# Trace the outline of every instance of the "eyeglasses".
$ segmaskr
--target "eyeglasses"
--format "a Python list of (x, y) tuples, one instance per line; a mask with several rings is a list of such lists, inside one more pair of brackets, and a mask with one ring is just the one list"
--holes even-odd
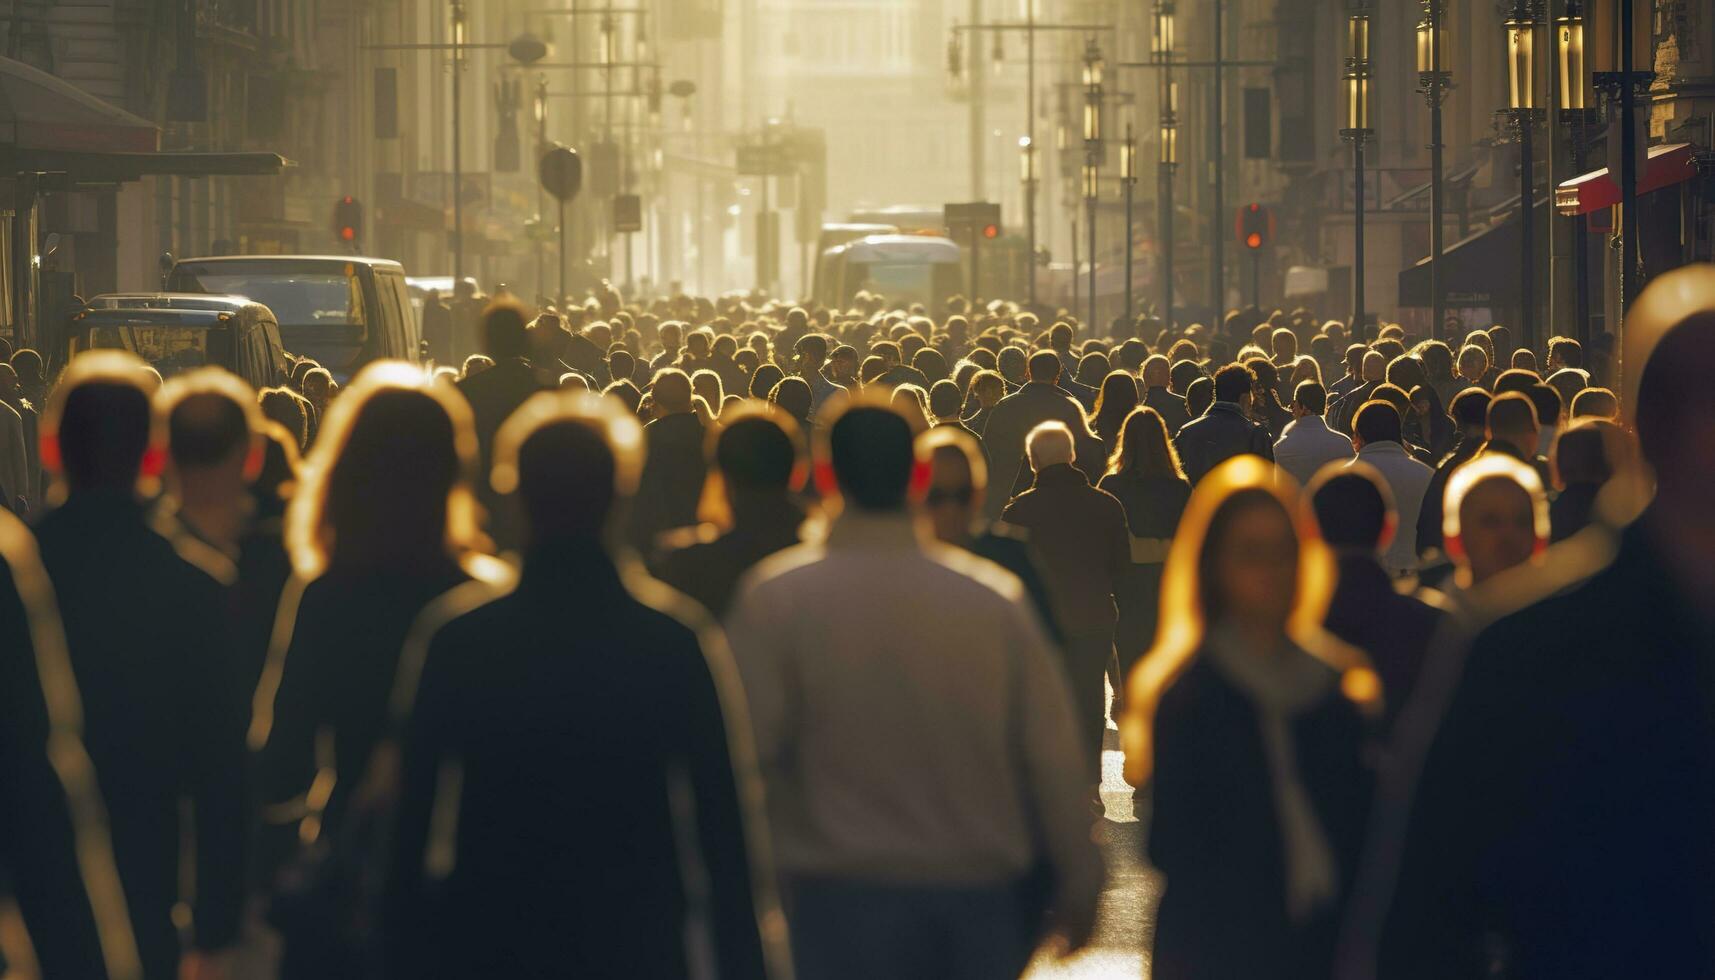
[(974, 488), (969, 486), (955, 488), (931, 488), (927, 493), (925, 499), (926, 505), (932, 507), (944, 506), (950, 504), (966, 505), (970, 504), (974, 497)]

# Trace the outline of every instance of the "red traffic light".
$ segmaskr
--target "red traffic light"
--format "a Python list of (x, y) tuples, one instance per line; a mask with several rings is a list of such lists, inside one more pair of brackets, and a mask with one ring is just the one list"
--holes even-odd
[(336, 199), (331, 226), (331, 230), (341, 242), (355, 246), (362, 236), (363, 224), (363, 205), (350, 195), (344, 195)]
[(998, 237), (1000, 232), (999, 227), (995, 224), (990, 223), (984, 226), (981, 231), (983, 237), (987, 239), (994, 239)]
[(1272, 211), (1268, 207), (1258, 203), (1251, 203), (1238, 207), (1234, 223), (1235, 239), (1241, 247), (1255, 252), (1272, 244), (1275, 233), (1275, 221)]
[(1264, 241), (1260, 233), (1253, 231), (1248, 234), (1245, 240), (1245, 244), (1248, 248), (1255, 249), (1260, 249)]
[(356, 230), (352, 227), (350, 225), (342, 227), (339, 231), (340, 238), (344, 241), (349, 242), (356, 240)]

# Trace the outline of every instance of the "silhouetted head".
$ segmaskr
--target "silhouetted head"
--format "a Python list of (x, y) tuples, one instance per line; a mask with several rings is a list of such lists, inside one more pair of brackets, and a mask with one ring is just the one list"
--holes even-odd
[(1374, 468), (1360, 461), (1349, 464), (1337, 462), (1324, 467), (1304, 490), (1326, 543), (1336, 551), (1374, 555), (1386, 548), (1392, 538), (1397, 519), (1388, 484)]
[(505, 422), (496, 437), (493, 482), (496, 492), (515, 495), (524, 516), (528, 546), (532, 550), (570, 541), (600, 541), (613, 524), (617, 509), (634, 493), (641, 470), (644, 450), (642, 430), (637, 418), (612, 399), (585, 391), (559, 391), (534, 394)]
[(522, 306), (512, 300), (498, 300), (489, 304), (481, 314), (480, 327), (484, 351), (495, 360), (525, 357), (529, 354), (526, 312)]
[(1062, 367), (1059, 356), (1051, 349), (1037, 352), (1028, 359), (1028, 376), (1030, 381), (1035, 382), (1053, 384), (1059, 379)]
[(63, 480), (63, 488), (73, 494), (96, 490), (134, 491), (140, 476), (158, 476), (162, 460), (157, 443), (143, 361), (127, 352), (101, 350), (87, 352), (74, 358), (49, 397), (41, 423), (40, 447), (43, 466)]
[(913, 436), (910, 425), (899, 411), (868, 400), (859, 400), (838, 414), (829, 427), (818, 449), (818, 481), (824, 491), (837, 491), (848, 505), (859, 511), (894, 511), (903, 508), (912, 482), (914, 465)]

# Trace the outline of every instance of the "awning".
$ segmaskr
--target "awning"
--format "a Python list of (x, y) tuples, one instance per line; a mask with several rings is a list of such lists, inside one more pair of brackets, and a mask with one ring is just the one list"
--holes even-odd
[[(1519, 288), (1520, 223), (1516, 215), (1498, 224), (1487, 227), (1447, 247), (1443, 252), (1440, 277), (1447, 307), (1458, 308), (1497, 307), (1517, 306), (1521, 300)], [(1430, 308), (1430, 259), (1426, 257), (1399, 273), (1399, 306)]]
[(149, 152), (158, 149), (159, 130), (153, 123), (108, 103), (59, 78), (14, 59), (0, 57), (0, 143), (22, 149), (48, 149), (119, 152)]
[(37, 172), (63, 172), (72, 183), (120, 183), (152, 175), (197, 177), (219, 175), (275, 175), (291, 164), (277, 154), (261, 152), (159, 152), (159, 128), (152, 122), (108, 103), (59, 78), (14, 59), (0, 58), (0, 173)]
[[(1555, 205), (1559, 214), (1571, 216), (1587, 214), (1621, 203), (1621, 193), (1617, 178), (1610, 176), (1608, 168), (1604, 167), (1558, 184), (1555, 193)], [(1645, 165), (1637, 175), (1637, 193), (1642, 194), (1661, 189), (1690, 179), (1698, 175), (1691, 143), (1650, 146)]]
[(260, 176), (277, 175), (292, 164), (278, 154), (263, 152), (93, 152), (20, 148), (0, 146), (0, 173), (35, 172), (64, 172), (73, 183), (105, 184), (126, 182), (157, 175), (191, 177), (222, 176)]

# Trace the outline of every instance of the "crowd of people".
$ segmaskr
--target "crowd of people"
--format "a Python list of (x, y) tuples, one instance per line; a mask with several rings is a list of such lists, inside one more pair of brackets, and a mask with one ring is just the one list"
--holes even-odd
[[(1005, 978), (1091, 943), (1104, 885), (1103, 818), (1141, 819), (1148, 863), (1165, 878), (1148, 961), (1157, 979), (1715, 976), (1715, 507), (1715, 268), (1692, 266), (1654, 282), (1627, 317), (1623, 349), (1556, 336), (1534, 351), (1498, 324), (1444, 340), (1288, 311), (1235, 310), (1212, 326), (1139, 319), (1097, 327), (1000, 303), (901, 308), (866, 293), (847, 311), (734, 296), (625, 303), (615, 292), (535, 311), (499, 298), (475, 316), (483, 351), (454, 364), (377, 362), (344, 379), (305, 359), (261, 393), (214, 367), (163, 377), (130, 353), (98, 350), (52, 366), (33, 350), (0, 350), (0, 886), (14, 898), (41, 978), (462, 977)], [(1132, 812), (1115, 815), (1099, 791), (1110, 720), (1118, 730)]]

